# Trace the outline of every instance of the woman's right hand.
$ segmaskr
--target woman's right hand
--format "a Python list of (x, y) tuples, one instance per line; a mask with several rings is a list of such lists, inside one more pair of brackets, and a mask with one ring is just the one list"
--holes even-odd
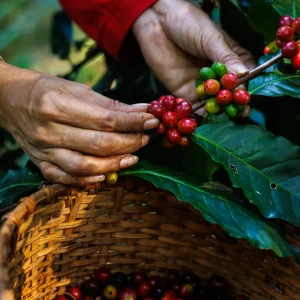
[(134, 164), (138, 161), (137, 157), (131, 154), (148, 144), (149, 138), (145, 131), (155, 128), (159, 121), (150, 114), (146, 113), (147, 109), (147, 104), (127, 105), (107, 98), (94, 92), (87, 86), (33, 71), (17, 68), (1, 62), (0, 67), (0, 126), (6, 129), (11, 133), (31, 159), (40, 169), (47, 181), (71, 185), (83, 186), (89, 183), (94, 183), (104, 180), (105, 173), (118, 171)]

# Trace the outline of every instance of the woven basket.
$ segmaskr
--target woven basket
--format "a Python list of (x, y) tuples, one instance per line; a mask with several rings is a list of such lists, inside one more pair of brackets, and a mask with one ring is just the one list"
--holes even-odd
[(127, 273), (136, 270), (144, 270), (152, 274), (163, 274), (167, 269), (191, 270), (202, 278), (207, 278), (214, 274), (220, 274), (226, 277), (237, 293), (247, 295), (252, 299), (300, 299), (300, 267), (291, 259), (279, 259), (269, 251), (257, 250), (245, 242), (228, 237), (220, 227), (208, 223), (190, 206), (178, 201), (173, 195), (155, 188), (144, 181), (131, 179), (120, 183), (112, 188), (101, 186), (91, 186), (84, 190), (73, 189), (60, 185), (54, 185), (45, 187), (29, 197), (22, 198), (14, 210), (2, 218), (2, 224), (0, 234), (0, 300), (25, 299), (50, 300), (63, 293), (69, 284), (80, 284), (91, 276), (100, 265), (106, 265), (114, 271), (121, 270)]

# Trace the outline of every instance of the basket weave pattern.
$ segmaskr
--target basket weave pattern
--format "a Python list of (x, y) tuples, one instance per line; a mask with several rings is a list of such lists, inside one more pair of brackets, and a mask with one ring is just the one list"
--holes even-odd
[(278, 259), (270, 252), (256, 249), (250, 246), (245, 241), (229, 238), (219, 226), (210, 224), (203, 219), (201, 215), (188, 205), (179, 201), (171, 194), (154, 188), (142, 181), (137, 181), (137, 189), (132, 181), (113, 188), (92, 186), (83, 191), (72, 189), (59, 185), (45, 187), (29, 197), (22, 198), (18, 206), (3, 218), (0, 233), (0, 300), (27, 299), (49, 300), (64, 292), (67, 285), (80, 283), (89, 278), (100, 265), (106, 265), (114, 271), (119, 270), (130, 272), (134, 270), (144, 270), (152, 274), (163, 274), (167, 269), (191, 270), (201, 277), (208, 278), (214, 273), (225, 276), (237, 292), (248, 295), (252, 299), (300, 299), (300, 267), (291, 259)]

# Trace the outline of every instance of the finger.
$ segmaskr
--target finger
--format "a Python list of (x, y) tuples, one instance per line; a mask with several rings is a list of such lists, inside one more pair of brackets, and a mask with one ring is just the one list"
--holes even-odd
[(32, 144), (39, 148), (62, 148), (74, 150), (80, 152), (102, 157), (117, 155), (129, 154), (135, 152), (149, 143), (149, 136), (141, 133), (110, 133), (85, 129), (80, 129), (70, 126), (59, 124), (52, 124), (51, 128), (42, 129), (39, 131), (38, 128), (36, 133), (31, 134), (30, 138), (31, 144)]
[(105, 174), (111, 172), (117, 172), (128, 167), (132, 166), (138, 162), (138, 157), (133, 155), (127, 155), (113, 156), (105, 158), (84, 155), (81, 153), (73, 151), (66, 149), (47, 149), (42, 156), (44, 160), (50, 161), (64, 170), (64, 171), (73, 176), (92, 176), (101, 174)]
[(74, 177), (67, 173), (57, 166), (51, 163), (44, 161), (42, 161), (38, 163), (38, 167), (39, 167), (43, 175), (47, 181), (52, 182), (58, 183), (66, 185), (79, 186), (86, 186), (87, 184), (91, 184), (100, 182), (104, 180), (105, 176), (104, 175), (100, 175), (83, 177)]
[(229, 38), (228, 34), (223, 31), (225, 39), (225, 40), (229, 46), (229, 48), (233, 51), (239, 56), (241, 60), (249, 70), (250, 70), (256, 67), (256, 64), (254, 59), (250, 52), (243, 48), (244, 47), (239, 46), (237, 42), (230, 37)]
[[(42, 109), (42, 115), (54, 121), (82, 128), (91, 129), (109, 132), (140, 132), (140, 131), (153, 129), (158, 126), (159, 122), (153, 115), (142, 112), (125, 112), (114, 110), (110, 110), (93, 104), (87, 103), (71, 96), (61, 95), (53, 93), (49, 94), (50, 99), (45, 99), (45, 104)], [(136, 110), (141, 109), (142, 108), (136, 105)], [(60, 97), (59, 102), (55, 97)]]

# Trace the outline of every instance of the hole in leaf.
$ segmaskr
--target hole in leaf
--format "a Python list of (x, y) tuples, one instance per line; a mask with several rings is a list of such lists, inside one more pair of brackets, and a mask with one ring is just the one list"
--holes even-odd
[(272, 182), (273, 183), (270, 183), (271, 190), (272, 189), (277, 189), (277, 185), (276, 184)]
[(236, 172), (233, 173), (238, 174), (238, 171), (235, 165), (231, 164), (230, 163), (230, 168)]

